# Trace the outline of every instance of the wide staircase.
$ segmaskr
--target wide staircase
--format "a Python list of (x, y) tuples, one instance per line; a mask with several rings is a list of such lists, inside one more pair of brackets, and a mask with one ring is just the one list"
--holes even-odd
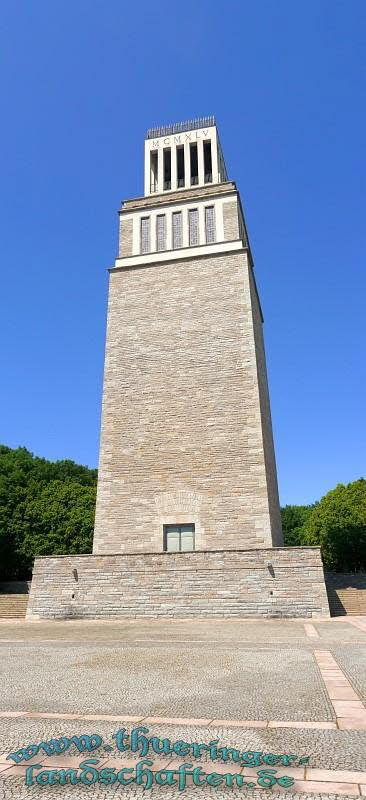
[(0, 594), (0, 619), (5, 619), (25, 618), (28, 601), (28, 594)]
[(0, 620), (5, 619), (25, 619), (29, 595), (30, 582), (24, 581), (11, 581), (0, 583)]
[(325, 577), (331, 616), (350, 615), (357, 615), (362, 616), (366, 615), (366, 573), (326, 573)]

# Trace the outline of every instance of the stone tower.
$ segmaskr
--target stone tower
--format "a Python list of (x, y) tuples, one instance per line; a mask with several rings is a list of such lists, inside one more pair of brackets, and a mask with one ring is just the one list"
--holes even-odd
[(120, 212), (119, 254), (110, 276), (99, 473), (93, 554), (159, 553), (183, 550), (248, 550), (283, 545), (262, 329), (262, 315), (243, 212), (236, 184), (228, 179), (214, 118), (205, 118), (148, 131), (145, 143), (145, 196), (123, 202)]
[(283, 547), (262, 333), (262, 319), (249, 244), (238, 191), (227, 176), (214, 118), (205, 118), (148, 132), (145, 144), (145, 195), (121, 205), (119, 255), (110, 273), (110, 279), (99, 474), (93, 554), (40, 557), (35, 559), (27, 619), (128, 618), (309, 617), (330, 616), (319, 547)]

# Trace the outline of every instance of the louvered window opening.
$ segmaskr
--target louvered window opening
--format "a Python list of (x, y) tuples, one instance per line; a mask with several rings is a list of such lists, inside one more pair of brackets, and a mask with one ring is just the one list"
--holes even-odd
[(205, 225), (206, 239), (206, 243), (211, 243), (216, 241), (216, 237), (215, 214), (215, 210), (214, 206), (210, 206), (205, 208)]
[(183, 244), (182, 231), (182, 212), (174, 212), (172, 216), (172, 243), (173, 249), (181, 248)]
[(142, 254), (150, 252), (150, 217), (141, 218), (140, 241), (140, 249)]
[(156, 231), (157, 251), (161, 251), (166, 249), (166, 215), (158, 215), (156, 219)]
[(198, 219), (198, 209), (190, 209), (189, 212), (189, 245), (192, 246), (200, 244), (199, 243)]

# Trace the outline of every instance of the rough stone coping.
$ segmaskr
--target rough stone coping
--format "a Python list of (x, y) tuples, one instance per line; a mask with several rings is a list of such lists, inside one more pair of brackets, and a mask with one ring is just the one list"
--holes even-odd
[(34, 560), (49, 559), (64, 559), (62, 558), (75, 559), (89, 557), (107, 558), (111, 557), (132, 556), (144, 557), (150, 555), (168, 557), (183, 557), (183, 558), (205, 554), (249, 553), (251, 554), (258, 553), (263, 553), (270, 552), (275, 554), (281, 552), (289, 553), (296, 552), (309, 551), (320, 552), (320, 547), (316, 546), (283, 547), (270, 547), (246, 549), (234, 548), (223, 550), (195, 550), (187, 552), (169, 552), (165, 551), (131, 552), (93, 553), (89, 553), (62, 555), (44, 555), (36, 556)]
[[(175, 627), (178, 623), (205, 624), (209, 623), (211, 627), (214, 623), (221, 624), (225, 622), (230, 624), (235, 623), (251, 623), (257, 625), (262, 622), (274, 624), (283, 622), (303, 624), (311, 619), (316, 622), (333, 622), (335, 623), (345, 621), (344, 617), (331, 618), (328, 616), (315, 614), (311, 617), (238, 617), (219, 616), (211, 617), (190, 617), (168, 618), (160, 616), (152, 617), (121, 617), (115, 616), (96, 618), (70, 618), (53, 617), (45, 618), (36, 618), (36, 616), (20, 618), (0, 618), (0, 624), (24, 624), (37, 624), (48, 625), (56, 623), (72, 624), (77, 625), (81, 624), (86, 625), (96, 624), (103, 625), (111, 624), (115, 625), (118, 624), (125, 625), (140, 624), (145, 621), (152, 622), (160, 622), (164, 620), (164, 624), (171, 621)], [(191, 643), (195, 643), (193, 639)], [(16, 641), (22, 641), (18, 639)]]
[[(251, 254), (248, 245), (244, 243), (242, 239), (238, 238), (234, 239), (227, 239), (220, 243), (212, 243), (212, 247), (216, 244), (226, 246), (222, 249), (211, 252), (202, 252), (203, 244), (193, 245), (188, 248), (182, 248), (179, 257), (173, 255), (180, 251), (173, 249), (162, 251), (156, 251), (156, 256), (163, 252), (166, 254), (163, 263), (167, 265), (171, 263), (183, 263), (197, 258), (201, 261), (215, 257), (221, 257), (228, 254), (234, 253), (238, 254), (240, 253)], [(118, 256), (114, 265), (106, 269), (110, 274), (156, 267), (162, 265), (162, 259), (154, 258), (149, 259), (145, 262), (140, 262), (136, 260), (142, 256), (155, 256), (155, 252), (153, 253), (139, 254), (127, 256)], [(234, 243), (239, 246), (233, 248), (229, 246)], [(126, 264), (127, 259), (130, 263)], [(171, 252), (171, 257), (168, 256)], [(263, 323), (263, 316), (261, 316)]]
[(135, 209), (154, 206), (165, 205), (176, 202), (180, 203), (185, 200), (196, 199), (203, 197), (234, 193), (238, 192), (235, 181), (230, 180), (220, 183), (202, 186), (198, 185), (183, 187), (174, 191), (155, 193), (151, 195), (140, 196), (135, 198), (130, 198), (122, 202), (119, 212), (120, 214), (124, 211), (129, 213)]

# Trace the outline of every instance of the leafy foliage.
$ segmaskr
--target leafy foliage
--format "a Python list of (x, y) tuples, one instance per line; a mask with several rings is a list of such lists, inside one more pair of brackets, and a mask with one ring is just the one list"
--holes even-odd
[(0, 445), (0, 580), (13, 579), (25, 579), (31, 576), (32, 563), (35, 555), (46, 555), (91, 552), (95, 503), (97, 472), (68, 460), (52, 462), (34, 456), (24, 448), (13, 449)]
[(340, 484), (334, 489), (327, 493), (313, 509), (305, 522), (303, 543), (309, 545), (320, 545), (325, 566), (334, 571), (355, 571), (366, 568), (366, 480), (362, 478), (347, 485)]
[[(34, 556), (72, 554), (91, 552), (95, 507), (97, 472), (68, 460), (52, 462), (36, 457), (25, 448), (13, 449), (0, 445), (0, 580), (30, 579)], [(361, 478), (346, 486), (340, 484), (315, 504), (307, 506), (288, 505), (281, 509), (285, 546), (317, 545), (321, 547), (325, 567), (335, 571), (350, 571), (366, 569), (366, 481)]]
[(285, 507), (281, 508), (282, 526), (285, 546), (300, 546), (304, 544), (304, 526), (311, 513), (313, 506), (286, 505)]

